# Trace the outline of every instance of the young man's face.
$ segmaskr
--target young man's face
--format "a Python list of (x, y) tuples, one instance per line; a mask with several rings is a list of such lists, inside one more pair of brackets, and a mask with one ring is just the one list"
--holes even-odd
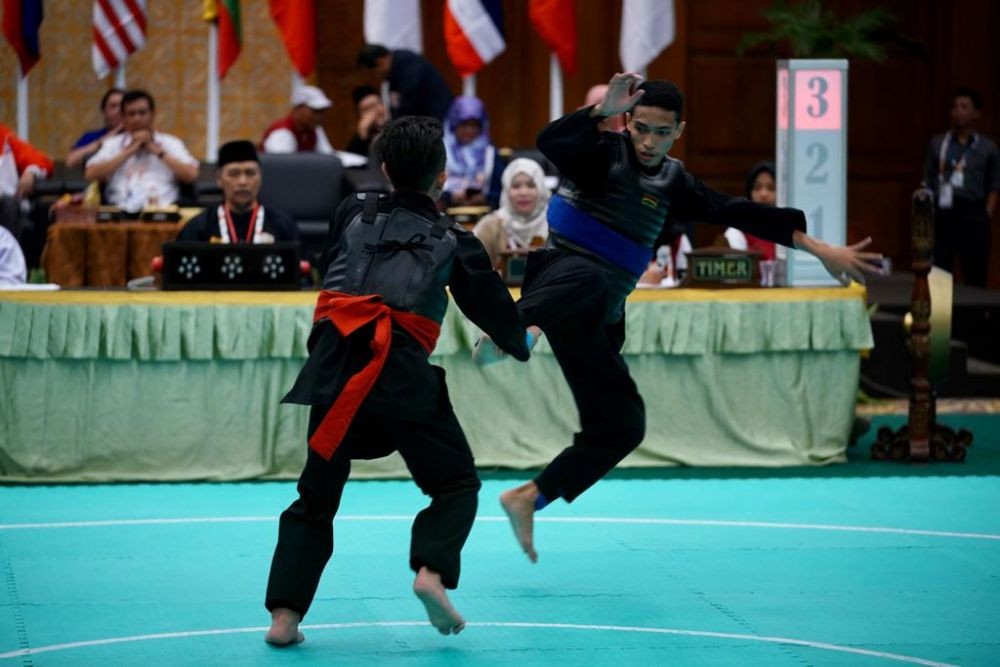
[(154, 113), (150, 106), (149, 100), (143, 98), (139, 98), (131, 101), (123, 108), (122, 113), (125, 129), (129, 132), (135, 132), (141, 130), (151, 130), (153, 125)]
[(956, 96), (952, 102), (951, 115), (952, 122), (955, 128), (966, 128), (972, 126), (979, 117), (979, 113), (968, 96)]
[(685, 126), (684, 122), (677, 122), (676, 112), (653, 106), (636, 105), (630, 114), (626, 114), (627, 127), (637, 157), (641, 165), (647, 167), (656, 167), (661, 163), (675, 142), (681, 135)]
[(261, 186), (261, 174), (259, 164), (255, 161), (232, 162), (225, 165), (218, 171), (218, 182), (223, 192), (224, 202), (232, 209), (241, 211), (251, 208), (256, 201), (257, 195)]

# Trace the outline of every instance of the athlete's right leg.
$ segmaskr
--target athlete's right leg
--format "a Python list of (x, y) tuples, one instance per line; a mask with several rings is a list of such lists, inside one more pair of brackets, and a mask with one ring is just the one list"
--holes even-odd
[[(305, 639), (298, 630), (298, 624), (308, 611), (315, 594), (322, 572), (333, 551), (333, 531), (332, 522), (340, 503), (342, 492), (350, 471), (349, 441), (359, 424), (354, 424), (329, 462), (312, 450), (308, 450), (307, 461), (298, 483), (299, 498), (282, 513), (279, 522), (278, 540), (272, 562), (267, 588), (265, 606), (272, 614), (272, 624), (264, 640), (276, 645), (287, 645), (297, 643)], [(327, 413), (329, 406), (313, 406), (310, 413), (309, 436), (315, 431)]]

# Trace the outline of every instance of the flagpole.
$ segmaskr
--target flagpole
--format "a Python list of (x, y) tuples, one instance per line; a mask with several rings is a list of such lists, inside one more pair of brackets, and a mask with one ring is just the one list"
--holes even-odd
[(463, 95), (474, 97), (476, 96), (476, 74), (472, 74), (467, 76), (463, 77)]
[(28, 102), (29, 91), (28, 86), (28, 76), (22, 73), (20, 64), (19, 63), (15, 73), (17, 79), (16, 83), (17, 97), (17, 134), (23, 141), (28, 141), (29, 137), (29, 125)]
[(550, 53), (550, 120), (554, 120), (563, 116), (563, 86), (562, 71), (555, 53)]
[(125, 63), (123, 62), (116, 68), (115, 81), (115, 87), (122, 89), (126, 89), (126, 78)]
[(218, 26), (213, 22), (210, 26), (208, 39), (207, 106), (206, 161), (212, 163), (216, 162), (219, 138), (220, 92), (220, 81), (218, 77)]
[(305, 85), (305, 81), (301, 75), (293, 68), (291, 78), (291, 89), (293, 94), (301, 86)]

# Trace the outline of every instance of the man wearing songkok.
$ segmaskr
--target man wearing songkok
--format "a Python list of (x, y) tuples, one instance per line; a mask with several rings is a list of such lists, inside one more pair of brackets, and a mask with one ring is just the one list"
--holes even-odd
[(268, 243), (292, 241), (299, 241), (300, 235), (295, 222), (284, 213), (261, 205), (257, 199), (262, 182), (262, 178), (258, 154), (252, 142), (245, 140), (227, 142), (219, 149), (217, 165), (217, 181), (223, 192), (223, 203), (216, 207), (211, 207), (195, 217), (183, 228), (178, 237), (179, 241), (207, 241), (227, 243)]

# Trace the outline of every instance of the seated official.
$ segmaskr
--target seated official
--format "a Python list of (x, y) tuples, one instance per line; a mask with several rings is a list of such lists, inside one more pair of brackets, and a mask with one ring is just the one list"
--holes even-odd
[(179, 196), (179, 183), (194, 183), (198, 174), (198, 163), (179, 138), (155, 130), (155, 101), (147, 91), (133, 89), (123, 96), (121, 104), (124, 132), (107, 138), (100, 149), (86, 162), (85, 179), (107, 182), (106, 195), (108, 202), (130, 212), (137, 212), (147, 207), (161, 207), (175, 204)]
[(281, 153), (312, 152), (331, 155), (335, 153), (331, 143), (321, 125), (322, 118), (333, 103), (319, 87), (304, 85), (296, 87), (291, 97), (292, 108), (288, 115), (274, 122), (265, 130), (261, 143), (262, 151), (269, 153)]
[(346, 151), (367, 157), (372, 157), (374, 143), (388, 122), (389, 118), (388, 111), (384, 105), (377, 89), (369, 85), (363, 85), (354, 89), (352, 96), (358, 118), (356, 132), (347, 145)]
[(27, 270), (24, 255), (16, 239), (11, 232), (0, 226), (0, 289), (23, 284), (27, 281)]
[(23, 201), (30, 197), (34, 190), (37, 180), (46, 178), (53, 170), (53, 161), (47, 155), (27, 142), (17, 137), (13, 130), (5, 125), (0, 124), (0, 225), (10, 230), (16, 240), (20, 241), (25, 223), (22, 207)]
[(544, 170), (535, 160), (519, 158), (512, 161), (504, 170), (501, 178), (502, 186), (499, 208), (478, 221), (473, 232), (486, 249), (495, 268), (500, 269), (503, 259), (501, 254), (505, 251), (526, 251), (535, 246), (543, 244), (549, 234), (546, 212), (551, 194), (546, 184)]
[[(770, 206), (776, 206), (776, 192), (775, 165), (770, 162), (760, 162), (752, 168), (746, 180), (745, 195), (750, 201)], [(759, 253), (762, 260), (774, 260), (776, 256), (776, 244), (731, 227), (726, 229), (719, 245), (727, 245), (731, 248)]]
[(124, 131), (121, 113), (121, 104), (125, 91), (118, 88), (112, 88), (102, 96), (100, 108), (104, 123), (103, 127), (85, 132), (75, 142), (65, 160), (66, 167), (73, 168), (82, 166), (102, 148), (105, 139), (112, 137)]
[(180, 232), (177, 241), (207, 241), (225, 243), (253, 243), (260, 244), (301, 240), (295, 220), (286, 214), (260, 205), (257, 199), (262, 180), (258, 154), (252, 142), (241, 140), (226, 143), (219, 149), (217, 181), (223, 192), (223, 203), (215, 208), (211, 208), (193, 218)]

